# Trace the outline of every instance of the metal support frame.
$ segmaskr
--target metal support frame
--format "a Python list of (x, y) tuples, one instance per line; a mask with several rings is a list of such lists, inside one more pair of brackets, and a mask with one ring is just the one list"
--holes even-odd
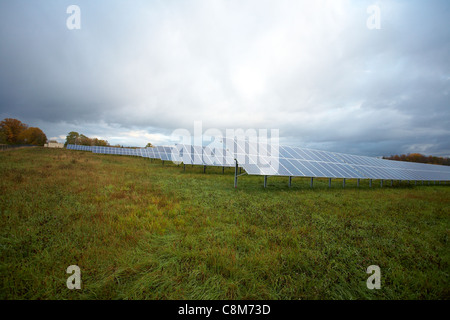
[(164, 166), (164, 160), (162, 160), (162, 166)]
[(237, 188), (238, 178), (238, 163), (236, 159), (235, 161), (235, 174), (234, 183), (234, 187)]
[(187, 165), (183, 164), (183, 169), (184, 173), (186, 170), (186, 166)]
[(360, 179), (357, 179), (357, 187), (361, 186), (360, 185)]
[(222, 170), (222, 174), (224, 174), (224, 171), (225, 167), (223, 165)]
[(203, 169), (203, 173), (206, 173), (206, 165), (204, 165)]
[[(237, 160), (235, 158), (235, 174), (234, 185), (236, 189), (238, 185), (238, 177), (248, 173), (242, 173), (242, 167), (239, 167)], [(428, 180), (428, 185), (434, 184), (435, 185), (445, 185), (449, 184), (449, 181), (438, 181), (436, 180), (432, 181)], [(423, 185), (427, 181), (423, 180), (406, 180), (410, 186), (412, 183), (414, 181), (414, 185), (417, 186), (419, 181)], [(267, 188), (267, 182), (268, 176), (264, 174), (264, 188)], [(293, 176), (289, 176), (288, 187), (291, 188), (292, 186), (292, 180)], [(313, 188), (314, 186), (314, 177), (310, 177), (310, 187)], [(328, 187), (331, 188), (332, 178), (328, 178)], [(380, 179), (380, 187), (382, 188), (384, 183), (384, 179)], [(343, 188), (347, 187), (346, 186), (346, 178), (343, 178)], [(373, 179), (369, 179), (369, 187), (372, 187), (372, 183)], [(393, 187), (394, 181), (392, 178), (390, 181), (390, 186)], [(357, 187), (360, 187), (360, 179), (357, 179)], [(185, 171), (186, 166), (184, 163), (183, 170)], [(225, 167), (222, 167), (222, 174), (224, 171)], [(401, 179), (397, 182), (401, 185)], [(204, 166), (204, 173), (206, 169), (206, 166)], [(163, 163), (164, 166), (164, 160)]]

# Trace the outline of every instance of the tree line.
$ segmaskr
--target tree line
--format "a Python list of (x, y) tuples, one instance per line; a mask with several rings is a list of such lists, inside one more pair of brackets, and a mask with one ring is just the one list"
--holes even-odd
[(40, 128), (34, 127), (30, 127), (26, 124), (17, 119), (11, 118), (6, 118), (0, 122), (0, 144), (13, 145), (30, 145), (43, 146), (47, 142), (47, 138), (44, 132)]
[(84, 135), (85, 134), (80, 134), (77, 132), (72, 131), (71, 133), (70, 131), (66, 137), (65, 147), (69, 144), (83, 145), (88, 146), (110, 146), (108, 142), (108, 141), (95, 138), (90, 138)]
[(450, 158), (432, 156), (428, 156), (418, 153), (410, 153), (412, 154), (392, 155), (388, 157), (383, 157), (383, 159), (393, 160), (400, 161), (414, 162), (432, 164), (445, 165), (450, 166)]

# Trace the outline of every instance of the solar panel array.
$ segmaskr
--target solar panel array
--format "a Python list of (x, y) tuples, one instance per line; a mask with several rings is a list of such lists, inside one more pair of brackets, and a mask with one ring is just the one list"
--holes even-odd
[(231, 167), (235, 167), (235, 157), (229, 152), (222, 148), (217, 148), (206, 146), (197, 146), (191, 145), (179, 144), (171, 149), (172, 153), (172, 161), (182, 162), (185, 164), (199, 165), (210, 166)]
[(171, 161), (171, 147), (166, 147), (160, 146), (153, 148), (125, 148), (115, 147), (93, 146), (85, 146), (68, 144), (66, 149), (85, 151), (90, 151), (94, 153), (101, 154), (124, 155), (135, 156), (139, 156), (148, 158), (166, 160)]
[(67, 149), (83, 151), (91, 151), (92, 146), (76, 145), (68, 144), (67, 147)]
[(389, 160), (324, 151), (303, 148), (274, 145), (263, 143), (254, 143), (247, 141), (239, 141), (235, 140), (233, 150), (237, 159), (241, 158), (240, 164), (248, 174), (254, 175), (275, 176), (339, 178), (369, 179), (399, 180), (450, 181), (450, 167), (446, 166)]
[(126, 148), (68, 145), (67, 148), (74, 150), (91, 151), (95, 153), (138, 156), (193, 165), (231, 167), (237, 165), (243, 168), (248, 175), (327, 178), (366, 179), (395, 180), (444, 181), (450, 181), (450, 166), (445, 166), (397, 161), (325, 151), (263, 143), (253, 142), (246, 140), (235, 139), (224, 141), (226, 145), (222, 147), (199, 146), (180, 144), (172, 147), (162, 146), (147, 148)]

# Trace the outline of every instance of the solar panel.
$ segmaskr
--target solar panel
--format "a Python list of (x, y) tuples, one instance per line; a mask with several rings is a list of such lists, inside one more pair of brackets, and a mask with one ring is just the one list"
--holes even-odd
[(158, 158), (164, 161), (171, 161), (171, 151), (172, 153), (171, 147), (162, 146), (158, 146), (154, 148), (157, 149), (154, 151), (158, 152), (159, 155)]
[(86, 151), (91, 151), (91, 146), (78, 145), (68, 144), (66, 147), (66, 148), (71, 150)]
[(254, 142), (234, 139), (233, 152), (234, 157), (249, 175), (281, 176), (333, 178), (399, 180), (437, 180), (446, 181), (450, 180), (450, 167), (435, 165), (396, 161), (324, 151)]
[(234, 158), (232, 154), (225, 149), (209, 146), (196, 146), (190, 145), (178, 144), (171, 148), (171, 161), (183, 162), (184, 164), (199, 165), (209, 166), (234, 167)]
[(224, 147), (202, 146), (179, 144), (173, 147), (165, 146), (160, 146), (145, 148), (123, 148), (96, 146), (88, 146), (68, 144), (66, 148), (72, 150), (91, 151), (95, 153), (138, 156), (195, 165), (232, 167), (236, 165), (235, 161), (250, 175), (331, 178), (401, 180), (444, 181), (450, 181), (450, 166), (445, 166), (397, 161), (325, 151), (257, 142), (246, 139), (224, 139)]
[(139, 156), (146, 156), (146, 152), (144, 148), (135, 148), (137, 149), (125, 148), (110, 147), (100, 146), (92, 146), (94, 147), (90, 147), (90, 149), (93, 153), (104, 154), (124, 155)]

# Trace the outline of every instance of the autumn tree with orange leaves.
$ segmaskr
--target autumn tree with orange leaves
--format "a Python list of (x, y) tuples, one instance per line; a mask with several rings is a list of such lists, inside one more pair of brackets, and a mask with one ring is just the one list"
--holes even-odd
[(28, 128), (28, 126), (19, 120), (11, 118), (7, 118), (0, 122), (0, 131), (2, 132), (4, 141), (3, 142), (7, 144), (19, 144), (19, 135)]
[(23, 131), (19, 136), (19, 141), (24, 144), (42, 146), (46, 143), (47, 139), (47, 138), (43, 131), (40, 129), (36, 127), (30, 127)]
[(12, 145), (19, 144), (29, 144), (33, 145), (42, 146), (46, 143), (47, 137), (41, 129), (34, 127), (28, 127), (28, 125), (21, 122), (20, 120), (12, 118), (6, 118), (0, 122), (0, 144), (8, 144)]
[(429, 156), (423, 155), (419, 153), (410, 153), (412, 154), (392, 155), (389, 157), (383, 157), (384, 159), (400, 161), (414, 162), (432, 164), (446, 165), (450, 165), (450, 158), (443, 157)]

